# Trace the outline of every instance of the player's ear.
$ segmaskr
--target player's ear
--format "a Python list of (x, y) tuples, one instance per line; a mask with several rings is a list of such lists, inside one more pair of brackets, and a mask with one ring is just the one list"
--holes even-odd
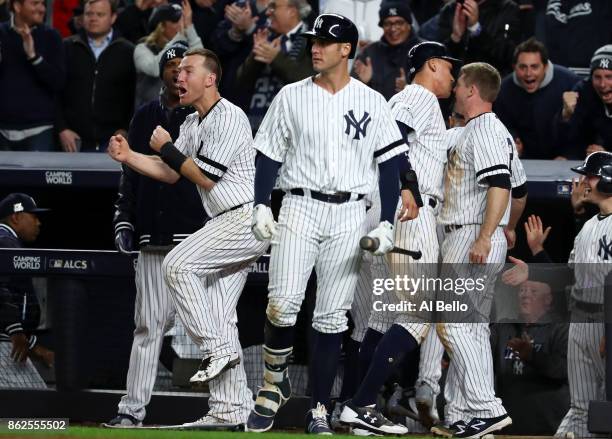
[(470, 84), (468, 88), (468, 97), (472, 97), (472, 96), (476, 95), (477, 91), (478, 91), (475, 85), (474, 84)]
[(436, 59), (432, 58), (432, 59), (427, 60), (427, 65), (428, 67), (432, 72), (436, 72), (437, 67), (436, 63)]
[(7, 224), (13, 228), (18, 227), (21, 218), (20, 217), (20, 213), (13, 213), (7, 217)]
[(344, 58), (346, 55), (347, 59), (349, 55), (350, 55), (351, 49), (351, 43), (341, 43), (341, 54)]
[(216, 85), (216, 75), (215, 73), (211, 73), (207, 76), (206, 85), (208, 87), (212, 87)]

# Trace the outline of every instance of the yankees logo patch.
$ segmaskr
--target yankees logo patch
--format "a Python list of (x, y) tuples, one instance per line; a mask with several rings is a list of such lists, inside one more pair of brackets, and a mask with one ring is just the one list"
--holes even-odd
[(175, 49), (171, 49), (167, 51), (166, 55), (168, 60), (172, 59), (176, 57), (176, 54)]
[(599, 67), (605, 69), (609, 69), (609, 60), (607, 59), (601, 59), (600, 62)]
[(353, 140), (360, 140), (361, 136), (365, 137), (367, 128), (371, 120), (368, 112), (364, 112), (364, 114), (358, 122), (355, 116), (353, 110), (349, 110), (349, 111), (344, 117), (346, 124), (345, 134), (350, 135), (351, 127), (355, 129)]
[(607, 239), (607, 235), (604, 235), (603, 237), (599, 239), (599, 244), (598, 257), (602, 258), (604, 260), (608, 260), (611, 255), (612, 257), (612, 242), (608, 242)]

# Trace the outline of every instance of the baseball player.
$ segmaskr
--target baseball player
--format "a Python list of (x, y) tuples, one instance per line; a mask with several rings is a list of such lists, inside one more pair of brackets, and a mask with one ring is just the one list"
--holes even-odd
[[(419, 189), (422, 199), (417, 201), (423, 206), (415, 220), (396, 224), (395, 245), (401, 248), (415, 248), (422, 251), (423, 256), (417, 263), (406, 255), (390, 254), (390, 267), (394, 275), (418, 278), (422, 275), (428, 277), (436, 277), (435, 269), (439, 256), (439, 248), (436, 232), (436, 213), (443, 197), (444, 172), (447, 154), (446, 147), (446, 127), (437, 98), (449, 98), (454, 82), (452, 70), (460, 65), (460, 61), (448, 56), (444, 45), (434, 42), (424, 42), (413, 47), (408, 54), (411, 67), (409, 74), (412, 83), (390, 100), (393, 115), (409, 147), (410, 162), (415, 166)], [(401, 313), (396, 316), (390, 316), (384, 312), (372, 310), (369, 322), (369, 328), (360, 352), (362, 359), (361, 365), (368, 373), (352, 401), (348, 403), (341, 416), (341, 421), (350, 423), (357, 434), (385, 433), (361, 418), (369, 415), (363, 408), (373, 403), (379, 388), (386, 380), (397, 363), (386, 360), (404, 353), (388, 351), (392, 344), (392, 351), (405, 345), (395, 343), (408, 338), (410, 348), (422, 342), (429, 328), (427, 323), (430, 314)], [(405, 300), (404, 292), (397, 291), (397, 300)], [(366, 358), (377, 348), (373, 359)]]
[[(605, 400), (605, 362), (600, 351), (600, 345), (604, 336), (603, 309), (605, 279), (612, 268), (608, 234), (612, 234), (612, 152), (594, 152), (588, 156), (583, 164), (571, 169), (584, 176), (584, 183), (587, 188), (585, 201), (597, 205), (600, 212), (586, 222), (576, 237), (567, 265), (573, 270), (575, 281), (571, 291), (571, 320), (568, 337), (568, 374), (570, 390), (570, 408), (557, 430), (555, 438), (592, 437), (597, 436), (588, 430), (587, 422), (589, 400)], [(512, 259), (518, 266), (504, 273), (502, 280), (512, 285), (518, 285), (530, 277), (529, 269), (521, 260)], [(540, 252), (537, 258), (544, 262), (552, 262), (545, 252)]]
[[(421, 346), (419, 364), (419, 373), (415, 387), (415, 404), (418, 411), (421, 422), (426, 426), (430, 428), (437, 422), (437, 411), (435, 407), (435, 403), (437, 396), (440, 392), (439, 381), (442, 375), (441, 363), (444, 352), (444, 348), (437, 335), (437, 331), (430, 330)], [(455, 148), (462, 133), (465, 120), (463, 116), (454, 111), (449, 118), (451, 128), (446, 131), (445, 142), (445, 147), (448, 152)], [(452, 410), (452, 401), (447, 399), (446, 404), (448, 411)], [(438, 240), (440, 237), (440, 233), (438, 233)]]
[[(380, 240), (374, 254), (383, 255), (392, 248), (394, 232), (393, 222), (398, 198), (400, 169), (410, 168), (403, 153), (407, 147), (383, 97), (348, 75), (348, 60), (354, 57), (358, 36), (356, 26), (345, 17), (335, 14), (322, 14), (315, 21), (313, 30), (302, 34), (310, 39), (313, 67), (318, 73), (313, 77), (285, 86), (275, 98), (255, 138), (255, 146), (259, 155), (256, 167), (253, 232), (258, 239), (272, 238), (267, 315), (264, 334), (265, 385), (260, 389), (247, 425), (249, 431), (263, 432), (271, 428), (277, 411), (290, 397), (287, 362), (292, 350), (294, 325), (302, 302), (307, 281), (313, 268), (317, 271), (318, 290), (313, 319), (314, 337), (310, 381), (312, 391), (311, 408), (307, 417), (307, 432), (317, 434), (332, 434), (327, 417), (330, 393), (337, 370), (342, 334), (347, 328), (346, 313), (350, 308), (359, 274), (360, 257), (359, 240), (364, 232), (365, 207), (364, 196), (373, 191), (376, 183), (376, 168), (380, 173), (381, 214), (379, 225), (367, 235)], [(278, 184), (285, 193), (277, 225), (268, 206), (271, 192), (279, 169)], [(417, 207), (402, 172), (402, 220), (414, 215)], [(378, 422), (386, 425), (389, 433), (404, 433), (407, 429), (395, 426), (381, 417)]]
[[(438, 221), (447, 225), (441, 251), (443, 261), (449, 263), (470, 262), (480, 264), (498, 259), (500, 266), (484, 270), (491, 287), (505, 257), (506, 241), (500, 226), (507, 222), (510, 214), (509, 194), (512, 183), (526, 180), (520, 164), (513, 164), (510, 159), (516, 156), (515, 147), (505, 128), (490, 111), (500, 84), (499, 72), (487, 64), (474, 63), (463, 67), (456, 88), (457, 110), (470, 118), (457, 147), (450, 156), (446, 178), (453, 176), (456, 181), (445, 182), (444, 204)], [(494, 396), (490, 346), (488, 342), (488, 328), (486, 324), (445, 323), (437, 325), (438, 333), (450, 350), (451, 358), (461, 375), (461, 390), (467, 409), (473, 418), (457, 426), (453, 433), (457, 437), (476, 438), (512, 423), (500, 401)], [(421, 323), (410, 323), (405, 325), (394, 324), (380, 342), (366, 378), (352, 401), (345, 406), (340, 420), (356, 428), (374, 431), (369, 420), (374, 410), (366, 407), (375, 401), (376, 393), (388, 375), (390, 370), (406, 353), (415, 350), (429, 325)], [(457, 224), (453, 221), (461, 214), (465, 216), (465, 210), (457, 207), (459, 189), (469, 206), (478, 208), (471, 219), (462, 219), (463, 224)], [(474, 302), (475, 310), (487, 315), (487, 295), (483, 294), (479, 302)], [(469, 272), (462, 277), (474, 277), (474, 272)], [(452, 237), (453, 232), (461, 232)], [(492, 253), (492, 240), (495, 246)], [(510, 168), (514, 174), (511, 179)]]
[(211, 219), (199, 230), (184, 240), (164, 258), (162, 269), (179, 315), (193, 341), (201, 347), (203, 358), (198, 371), (191, 379), (192, 383), (210, 383), (209, 414), (187, 426), (234, 426), (245, 422), (252, 407), (252, 396), (247, 386), (246, 377), (241, 361), (241, 352), (236, 324), (236, 306), (247, 277), (247, 267), (264, 252), (269, 242), (256, 240), (249, 229), (252, 215), (255, 152), (252, 148), (251, 130), (245, 113), (221, 97), (217, 91), (221, 73), (219, 60), (213, 52), (205, 49), (193, 49), (186, 52), (180, 66), (178, 81), (180, 102), (184, 105), (192, 105), (197, 111), (186, 118), (175, 145), (167, 131), (158, 126), (151, 137), (150, 145), (162, 157), (142, 155), (131, 150), (126, 140), (120, 136), (112, 136), (109, 151), (112, 157), (146, 176), (168, 183), (175, 183), (181, 175), (196, 183), (204, 209)]
[[(118, 415), (103, 426), (112, 427), (140, 427), (146, 415), (146, 406), (149, 402), (155, 381), (164, 334), (172, 327), (175, 315), (175, 308), (163, 277), (162, 264), (164, 258), (172, 248), (204, 225), (205, 214), (195, 185), (183, 177), (174, 185), (164, 184), (139, 174), (127, 166), (123, 166), (114, 221), (117, 249), (124, 254), (134, 250), (134, 243), (140, 247), (136, 272), (135, 328), (126, 385), (127, 394), (121, 398), (118, 408)], [(162, 93), (159, 98), (140, 107), (134, 115), (129, 129), (128, 142), (137, 152), (150, 155), (155, 153), (149, 145), (150, 137), (156, 126), (160, 125), (169, 132), (173, 139), (178, 138), (180, 126), (195, 109), (180, 105), (178, 83), (179, 65), (187, 48), (185, 44), (169, 46), (161, 55), (159, 69), (163, 85)], [(134, 237), (135, 230), (138, 234), (135, 242)]]
[[(392, 322), (388, 317), (384, 317), (382, 312), (372, 313), (372, 278), (385, 278), (390, 275), (389, 268), (384, 257), (373, 257), (366, 252), (362, 266), (359, 284), (351, 311), (356, 326), (351, 336), (352, 340), (365, 341), (359, 345), (359, 372), (362, 379), (369, 367), (374, 351), (384, 332)], [(438, 419), (435, 404), (436, 396), (440, 391), (438, 382), (442, 375), (441, 366), (441, 361), (444, 350), (436, 331), (430, 329), (421, 345), (419, 360), (419, 373), (415, 388), (414, 399), (420, 422), (429, 429)], [(447, 152), (455, 145), (462, 130), (463, 122), (463, 116), (455, 112), (450, 120), (452, 128), (446, 131), (444, 147)], [(401, 407), (397, 414), (415, 416), (411, 409), (406, 413)], [(418, 171), (419, 182), (423, 179), (428, 179), (429, 175)], [(345, 394), (341, 401), (345, 401), (354, 394), (354, 390), (349, 395)], [(338, 404), (338, 410), (334, 409), (334, 413), (340, 416), (341, 409)], [(427, 241), (438, 243), (437, 237)], [(371, 313), (374, 317), (368, 323)], [(373, 261), (374, 265), (368, 265), (369, 261)], [(421, 145), (417, 140), (415, 146)], [(403, 389), (395, 389), (401, 393)], [(371, 217), (369, 210), (367, 218)], [(364, 314), (366, 320), (362, 322)], [(414, 153), (412, 148), (410, 154)]]
[[(467, 122), (455, 148), (450, 152), (445, 185), (445, 201), (438, 220), (444, 231), (444, 239), (441, 246), (442, 262), (458, 276), (486, 279), (485, 291), (471, 295), (477, 309), (486, 321), (490, 312), (495, 279), (505, 260), (508, 242), (503, 229), (513, 230), (523, 211), (527, 194), (525, 173), (518, 157), (512, 135), (490, 110), (499, 90), (500, 78), (496, 69), (485, 63), (473, 63), (463, 67), (455, 89), (456, 110), (467, 118)], [(511, 420), (493, 391), (493, 375), (488, 323), (448, 323), (443, 326), (442, 339), (444, 344), (450, 346), (451, 365), (447, 379), (449, 398), (455, 402), (454, 406), (463, 408), (462, 419), (451, 419), (452, 424), (449, 429), (433, 427), (432, 432), (444, 435), (452, 434), (456, 437), (478, 437), (511, 424)]]

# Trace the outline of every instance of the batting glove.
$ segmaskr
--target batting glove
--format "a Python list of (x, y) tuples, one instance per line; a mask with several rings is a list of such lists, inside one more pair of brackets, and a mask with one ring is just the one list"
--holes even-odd
[(251, 226), (253, 234), (258, 241), (263, 241), (271, 239), (271, 237), (277, 233), (277, 226), (274, 220), (271, 209), (264, 204), (258, 204), (253, 210), (252, 226)]
[(129, 229), (121, 229), (116, 232), (115, 239), (115, 247), (119, 252), (124, 254), (128, 254), (133, 251), (134, 247), (133, 246), (133, 236), (134, 232)]
[(394, 226), (387, 221), (384, 221), (379, 224), (377, 228), (368, 233), (367, 236), (378, 240), (379, 244), (378, 248), (372, 253), (375, 255), (383, 255), (389, 252), (394, 246)]

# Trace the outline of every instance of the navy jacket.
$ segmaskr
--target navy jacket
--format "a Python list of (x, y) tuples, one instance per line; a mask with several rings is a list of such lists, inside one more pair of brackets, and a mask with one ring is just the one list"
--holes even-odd
[[(7, 341), (11, 335), (25, 332), (29, 337), (29, 345), (32, 349), (37, 341), (36, 336), (31, 333), (38, 327), (40, 320), (40, 309), (37, 297), (30, 277), (1, 276), (0, 281), (0, 341)], [(7, 225), (0, 222), (0, 248), (22, 248), (23, 244), (12, 229)]]
[(54, 123), (56, 106), (55, 101), (56, 95), (63, 89), (65, 82), (65, 62), (64, 51), (60, 35), (57, 31), (43, 25), (33, 28), (32, 33), (37, 57), (32, 63), (28, 60), (23, 48), (22, 38), (11, 26), (11, 21), (0, 23), (0, 128), (21, 129)]
[(58, 113), (57, 127), (58, 131), (68, 128), (78, 133), (82, 140), (84, 149), (91, 149), (98, 143), (104, 144), (119, 129), (127, 130), (133, 112), (135, 85), (135, 70), (133, 58), (134, 45), (122, 37), (115, 31), (108, 47), (102, 52), (97, 60), (88, 44), (85, 32), (64, 39), (67, 67), (67, 85), (61, 97), (61, 109)]
[[(504, 406), (514, 421), (512, 426), (505, 431), (518, 435), (547, 435), (552, 436), (569, 408), (569, 387), (567, 375), (567, 342), (569, 325), (562, 322), (558, 316), (545, 315), (536, 324), (531, 324), (503, 322), (491, 325), (491, 341), (496, 383), (496, 393), (502, 400)], [(533, 340), (533, 350), (531, 356), (527, 361), (523, 361), (507, 347), (508, 340), (516, 337), (520, 338), (524, 332)]]
[(518, 83), (514, 73), (507, 76), (503, 79), (499, 95), (494, 105), (494, 111), (512, 134), (521, 139), (524, 145), (523, 159), (551, 159), (562, 154), (560, 143), (556, 135), (555, 117), (562, 107), (562, 96), (563, 92), (572, 90), (579, 79), (574, 73), (564, 67), (549, 63), (547, 74), (539, 89), (533, 93), (526, 92)]
[(586, 148), (591, 144), (597, 144), (602, 146), (608, 151), (612, 151), (612, 106), (606, 107), (593, 88), (590, 79), (589, 77), (576, 85), (575, 89), (579, 94), (578, 102), (571, 118), (568, 123), (564, 123), (559, 119), (559, 136), (564, 142), (564, 157), (581, 160), (586, 157)]
[(570, 67), (589, 67), (592, 55), (599, 47), (612, 42), (612, 2), (608, 0), (550, 0), (547, 5), (545, 19), (545, 43), (548, 50), (550, 59), (555, 63)]
[[(135, 230), (138, 244), (142, 246), (170, 246), (175, 245), (203, 226), (206, 218), (200, 197), (194, 184), (182, 177), (175, 184), (171, 185), (143, 176), (127, 166), (123, 166), (114, 221), (115, 232), (124, 229)], [(169, 132), (174, 141), (178, 138), (180, 126), (188, 115), (196, 111), (190, 107), (178, 107), (169, 111), (159, 99), (148, 103), (139, 108), (132, 119), (129, 130), (128, 141), (132, 149), (138, 152), (149, 155), (158, 154), (148, 145), (155, 126), (160, 125)]]

